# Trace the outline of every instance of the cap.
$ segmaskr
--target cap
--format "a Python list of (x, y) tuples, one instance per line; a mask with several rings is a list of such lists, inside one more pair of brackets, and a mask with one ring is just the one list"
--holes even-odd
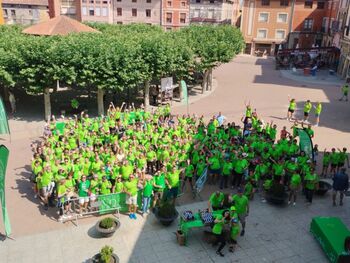
[(231, 211), (235, 211), (236, 209), (236, 207), (235, 206), (231, 206), (230, 209)]

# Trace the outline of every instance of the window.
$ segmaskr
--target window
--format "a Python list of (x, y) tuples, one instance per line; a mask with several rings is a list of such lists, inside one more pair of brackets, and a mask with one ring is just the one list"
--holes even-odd
[(172, 23), (172, 13), (166, 13), (166, 22), (168, 23)]
[(82, 0), (82, 3), (86, 3), (87, 1), (86, 0)]
[(97, 4), (101, 4), (101, 1), (100, 0), (96, 0), (95, 3)]
[(8, 12), (7, 9), (3, 9), (4, 15), (4, 17), (7, 17), (8, 16)]
[(16, 15), (16, 10), (13, 10), (12, 8), (11, 13), (11, 17), (15, 17)]
[(180, 13), (180, 23), (184, 24), (185, 22), (186, 24), (186, 13)]
[(278, 39), (284, 39), (285, 37), (285, 30), (276, 30), (276, 33), (275, 38)]
[(317, 9), (324, 9), (325, 5), (325, 2), (317, 2)]
[(213, 4), (215, 3), (215, 0), (210, 0), (209, 2)]
[(102, 16), (106, 17), (107, 15), (108, 17), (108, 11), (106, 7), (102, 7)]
[(200, 10), (201, 9), (196, 9), (195, 8), (193, 17), (197, 18), (198, 16), (199, 18)]
[(151, 17), (151, 9), (146, 9), (146, 17)]
[(122, 16), (122, 8), (117, 8), (117, 16)]
[(133, 8), (132, 11), (132, 16), (135, 17), (137, 16), (137, 9)]
[(95, 15), (97, 16), (101, 16), (101, 12), (100, 7), (96, 7), (95, 10)]
[(90, 16), (94, 16), (94, 9), (93, 8), (89, 8), (89, 14)]
[(304, 7), (305, 8), (312, 8), (313, 4), (313, 2), (309, 0), (307, 0), (306, 2), (305, 0)]
[(186, 2), (181, 2), (181, 6), (184, 7), (186, 7)]
[(149, 0), (146, 0), (147, 3), (151, 3), (153, 1)]
[(280, 6), (288, 6), (289, 4), (289, 0), (280, 0)]
[(269, 14), (269, 13), (268, 13), (263, 12), (259, 13), (259, 16), (258, 21), (261, 22), (268, 22)]
[(264, 6), (269, 6), (270, 4), (270, 0), (261, 0), (261, 5)]
[(167, 1), (167, 6), (170, 7), (172, 6), (172, 1)]
[(172, 31), (172, 28), (171, 27), (167, 27), (166, 30), (167, 31)]
[(267, 30), (265, 29), (258, 29), (257, 38), (267, 38)]
[[(117, 2), (121, 2), (123, 0), (117, 0)], [(118, 23), (118, 22), (117, 21), (117, 23)]]
[(32, 9), (29, 9), (28, 12), (31, 17), (33, 14)]
[(305, 19), (304, 22), (304, 30), (307, 31), (311, 31), (312, 29), (313, 23), (313, 19), (307, 18), (309, 19)]
[(202, 1), (200, 0), (196, 0), (196, 3), (200, 3)]
[(82, 13), (85, 17), (87, 14), (87, 8), (86, 7), (82, 7)]
[(119, 21), (118, 20), (117, 24), (123, 24), (123, 22)]
[(280, 23), (287, 23), (287, 14), (285, 13), (279, 13), (277, 16), (277, 22)]
[(209, 9), (208, 12), (208, 17), (209, 19), (213, 19), (214, 17), (214, 9)]
[(136, 0), (132, 0), (133, 3), (136, 3), (138, 1)]
[(94, 3), (94, 0), (89, 0), (89, 3), (92, 4)]
[(103, 1), (103, 4), (108, 4), (108, 1)]

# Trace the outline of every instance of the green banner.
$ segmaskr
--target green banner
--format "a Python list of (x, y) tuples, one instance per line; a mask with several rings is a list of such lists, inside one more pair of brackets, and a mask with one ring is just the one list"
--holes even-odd
[[(117, 194), (102, 195), (98, 197), (99, 206), (99, 210), (100, 214), (105, 214), (110, 213), (114, 210), (118, 208), (120, 212), (127, 212), (128, 210), (128, 206), (126, 203), (126, 193), (115, 193)], [(138, 191), (138, 207), (141, 208), (142, 206), (142, 191)]]
[(0, 134), (10, 134), (9, 126), (8, 121), (7, 115), (6, 112), (3, 101), (0, 97)]
[(11, 233), (11, 227), (6, 206), (5, 197), (5, 178), (7, 165), (9, 153), (9, 150), (3, 145), (1, 145), (0, 148), (0, 200), (2, 208), (3, 221), (4, 223), (6, 236), (9, 236)]
[(310, 158), (310, 159), (314, 160), (314, 156), (313, 147), (312, 141), (308, 133), (303, 129), (298, 129), (299, 143), (300, 150), (305, 152), (306, 156), (309, 156)]

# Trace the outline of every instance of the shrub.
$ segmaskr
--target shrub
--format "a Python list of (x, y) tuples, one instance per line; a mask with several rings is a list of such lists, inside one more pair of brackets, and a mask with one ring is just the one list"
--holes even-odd
[(109, 263), (111, 260), (113, 252), (113, 248), (111, 246), (107, 246), (107, 245), (103, 247), (100, 252), (100, 262), (105, 263)]
[(113, 218), (109, 217), (106, 217), (108, 218), (103, 218), (105, 219), (101, 220), (100, 225), (101, 228), (108, 229), (113, 227), (114, 226), (114, 222), (115, 222)]

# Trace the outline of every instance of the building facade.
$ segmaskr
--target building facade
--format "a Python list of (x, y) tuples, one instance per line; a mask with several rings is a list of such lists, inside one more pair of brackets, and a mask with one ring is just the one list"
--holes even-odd
[[(4, 24), (4, 20), (2, 8), (0, 8), (0, 25)], [(2, 0), (0, 0), (0, 7), (2, 7)]]
[(255, 54), (263, 52), (273, 55), (280, 44), (285, 42), (292, 26), (291, 19), (291, 2), (288, 0), (244, 0), (242, 8), (241, 25), (240, 25), (243, 37), (244, 37), (246, 45), (245, 53), (251, 54)]
[(189, 25), (190, 21), (190, 4), (189, 0), (162, 0), (161, 7), (161, 26), (165, 28), (167, 30), (175, 30)]
[(348, 0), (341, 0), (340, 2), (338, 14), (338, 19), (340, 26), (340, 38), (339, 42), (340, 50), (340, 57), (338, 66), (337, 71), (340, 76), (347, 79), (350, 78), (350, 1)]
[(48, 8), (48, 0), (2, 0), (2, 12), (4, 23), (9, 24), (18, 24), (29, 25), (38, 23), (49, 19)]
[(60, 15), (64, 15), (82, 22), (81, 7), (82, 1), (84, 1), (95, 2), (92, 0), (48, 0), (49, 4), (49, 12), (50, 18), (56, 17)]
[(231, 0), (191, 0), (190, 5), (190, 23), (203, 24), (207, 23), (214, 24), (233, 24), (233, 12), (234, 2)]

